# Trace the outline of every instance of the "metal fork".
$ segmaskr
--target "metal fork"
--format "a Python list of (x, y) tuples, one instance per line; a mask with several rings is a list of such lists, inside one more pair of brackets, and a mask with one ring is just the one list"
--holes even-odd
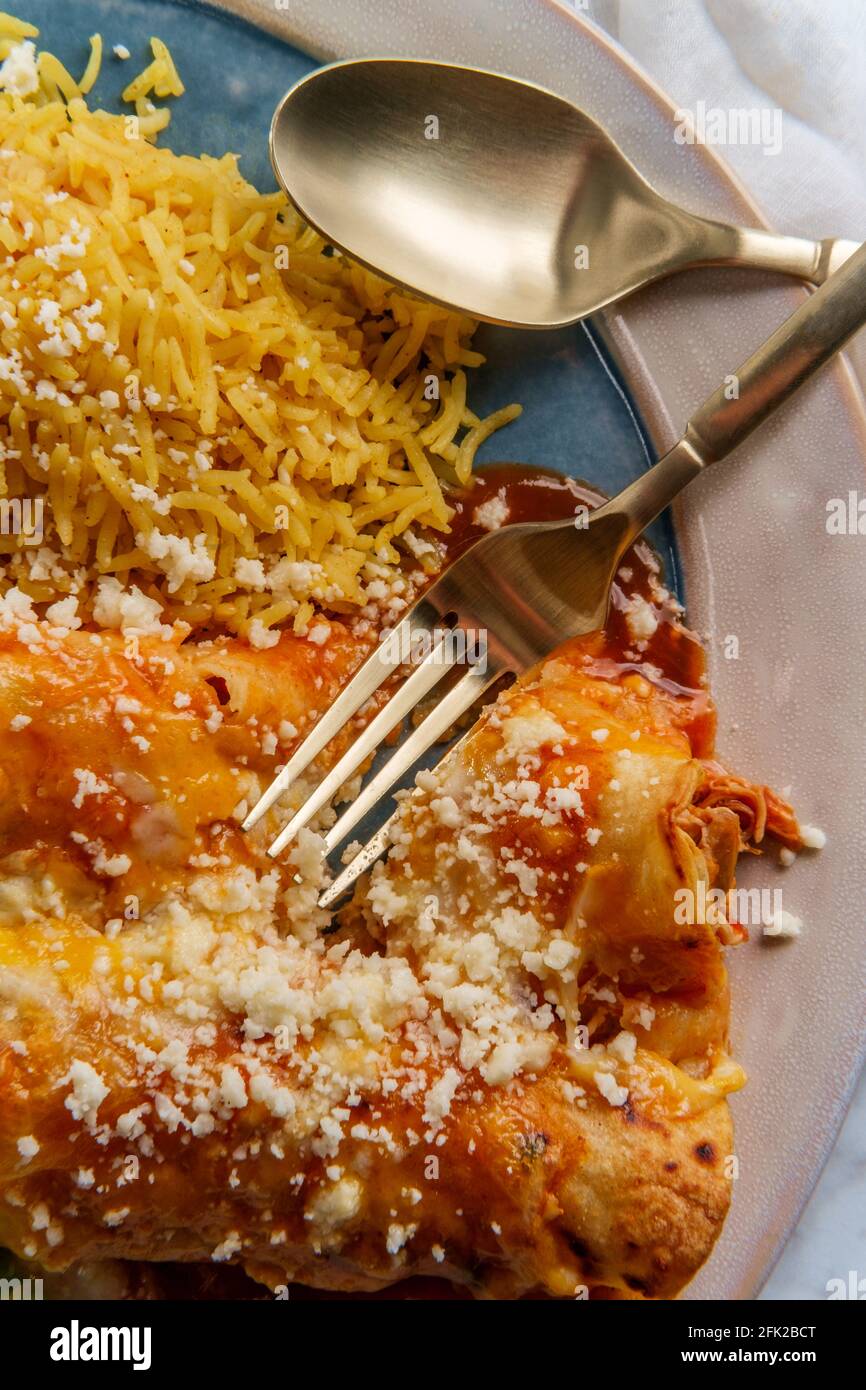
[[(448, 690), (325, 835), (328, 854), (439, 738), (505, 673), (523, 674), (565, 639), (599, 629), (606, 619), (612, 580), (626, 550), (694, 477), (711, 463), (725, 457), (847, 342), (866, 320), (866, 244), (798, 308), (795, 312), (692, 416), (681, 439), (650, 470), (576, 526), (574, 521), (509, 525), (478, 540), (436, 580), (408, 612), (397, 629), (368, 658), (287, 763), (243, 823), (245, 831), (253, 827), (404, 660), (407, 641), (425, 641), (430, 650), (315, 789), (270, 846), (269, 854), (275, 858), (415, 706), (448, 675)], [(332, 905), (387, 848), (391, 818), (363, 847), (319, 899), (323, 908)], [(483, 634), (483, 657), (456, 676), (462, 645), (472, 649)]]

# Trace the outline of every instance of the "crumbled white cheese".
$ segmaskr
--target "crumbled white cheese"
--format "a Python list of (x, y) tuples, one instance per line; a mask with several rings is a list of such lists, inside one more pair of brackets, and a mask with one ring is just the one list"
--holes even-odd
[(4, 90), (20, 97), (26, 97), (36, 92), (40, 88), (35, 46), (32, 40), (26, 40), (13, 46), (5, 60), (0, 67), (0, 89)]
[(103, 627), (135, 633), (171, 636), (171, 629), (160, 622), (162, 609), (158, 601), (148, 598), (137, 586), (132, 585), (129, 591), (124, 590), (119, 581), (112, 576), (104, 576), (100, 579), (93, 607), (94, 620)]
[(503, 488), (497, 493), (475, 508), (473, 515), (473, 523), (489, 531), (498, 529), (507, 522), (510, 512), (509, 505)]
[(649, 640), (658, 628), (658, 619), (652, 605), (640, 595), (634, 594), (630, 599), (625, 609), (626, 623), (633, 640), (640, 642)]
[(426, 1102), (423, 1118), (428, 1123), (440, 1121), (449, 1115), (454, 1096), (462, 1081), (461, 1073), (452, 1067), (446, 1070), (437, 1082), (428, 1089), (426, 1096)]
[(224, 1065), (221, 1074), (220, 1096), (226, 1105), (234, 1109), (242, 1109), (247, 1105), (248, 1099), (245, 1081), (243, 1075), (237, 1067), (232, 1065)]
[(800, 936), (803, 925), (802, 920), (782, 908), (772, 913), (769, 923), (763, 925), (763, 935), (770, 937), (780, 937), (792, 938)]
[(431, 798), (430, 809), (435, 819), (440, 825), (450, 828), (457, 828), (461, 823), (462, 815), (453, 797), (447, 796)]
[(618, 1107), (624, 1106), (628, 1098), (628, 1088), (617, 1083), (614, 1076), (609, 1072), (598, 1070), (594, 1074), (595, 1083), (599, 1091), (611, 1106)]
[(73, 775), (78, 783), (78, 789), (72, 800), (72, 804), (77, 810), (82, 808), (85, 797), (90, 796), (98, 796), (109, 794), (112, 789), (110, 785), (95, 775), (91, 770), (77, 768), (73, 770)]
[(133, 863), (127, 854), (119, 854), (112, 856), (107, 855), (101, 848), (93, 860), (93, 868), (95, 873), (111, 877), (120, 877), (128, 873)]
[(82, 625), (82, 621), (78, 614), (78, 599), (74, 594), (52, 604), (46, 611), (46, 619), (54, 626), (71, 631), (79, 629)]
[(824, 848), (827, 842), (827, 837), (824, 831), (817, 827), (807, 825), (801, 827), (801, 837), (804, 847), (819, 850)]
[(392, 1223), (388, 1228), (386, 1239), (386, 1250), (391, 1255), (397, 1255), (402, 1248), (411, 1240), (418, 1228), (417, 1224), (404, 1225), (397, 1223)]
[(311, 1222), (320, 1233), (329, 1234), (344, 1226), (354, 1218), (360, 1210), (362, 1190), (360, 1182), (354, 1177), (343, 1177), (331, 1186), (322, 1188), (310, 1201), (305, 1211), (305, 1219)]
[(266, 586), (266, 577), (263, 564), (261, 560), (242, 557), (235, 561), (235, 577), (239, 584), (256, 591), (263, 591)]
[(557, 743), (566, 738), (566, 732), (560, 723), (543, 709), (527, 715), (511, 715), (503, 720), (501, 729), (505, 754), (509, 757), (518, 757), (537, 752), (543, 746)]
[(90, 1063), (75, 1058), (61, 1084), (71, 1084), (72, 1092), (66, 1099), (64, 1103), (76, 1121), (83, 1122), (91, 1129), (95, 1127), (98, 1109), (109, 1093), (109, 1088)]
[(624, 1030), (619, 1033), (608, 1045), (607, 1052), (631, 1065), (634, 1061), (636, 1053), (636, 1038), (634, 1034)]
[(257, 649), (266, 649), (274, 647), (280, 642), (280, 630), (266, 628), (259, 619), (255, 619), (249, 624), (247, 635), (250, 646)]
[(230, 1231), (225, 1239), (215, 1247), (211, 1254), (212, 1262), (223, 1262), (230, 1259), (232, 1255), (237, 1254), (242, 1248), (242, 1241), (238, 1231)]
[(164, 534), (154, 529), (148, 536), (136, 535), (136, 543), (155, 563), (168, 578), (168, 593), (175, 593), (189, 580), (199, 583), (209, 582), (215, 575), (215, 562), (207, 549), (207, 537), (201, 532), (191, 541), (188, 537)]

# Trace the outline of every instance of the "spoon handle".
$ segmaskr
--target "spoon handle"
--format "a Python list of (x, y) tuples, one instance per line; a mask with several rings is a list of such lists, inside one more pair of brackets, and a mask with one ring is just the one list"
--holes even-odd
[(725, 225), (701, 219), (702, 262), (708, 264), (727, 264), (767, 270), (796, 277), (818, 286), (839, 269), (857, 248), (858, 243), (836, 238), (815, 241), (762, 229), (751, 229)]
[(680, 440), (657, 464), (599, 511), (617, 513), (625, 522), (621, 549), (625, 549), (700, 471), (728, 455), (793, 394), (866, 323), (866, 247), (865, 243), (772, 334), (692, 415)]

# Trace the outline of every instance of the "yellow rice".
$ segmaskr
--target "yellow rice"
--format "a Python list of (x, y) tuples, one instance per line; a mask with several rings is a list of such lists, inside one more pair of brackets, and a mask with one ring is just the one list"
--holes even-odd
[[(447, 531), (451, 514), (447, 485), (469, 481), (477, 444), (520, 411), (512, 405), (481, 422), (466, 404), (466, 369), (484, 360), (469, 346), (476, 323), (404, 293), (330, 250), (296, 215), (282, 194), (259, 194), (238, 173), (236, 157), (178, 156), (151, 143), (169, 117), (149, 100), (183, 93), (183, 85), (166, 46), (152, 39), (153, 61), (124, 91), (134, 117), (89, 110), (83, 98), (98, 76), (102, 41), (95, 35), (84, 74), (76, 81), (52, 55), (38, 54), (38, 89), (24, 96), (0, 91), (0, 499), (43, 499), (44, 539), (0, 534), (0, 595), (16, 584), (38, 604), (76, 594), (80, 618), (89, 620), (99, 580), (111, 576), (159, 601), (166, 618), (248, 634), (291, 622), (302, 632), (317, 605), (349, 612), (368, 601), (369, 587), (397, 576), (402, 554), (418, 548), (417, 530)], [(0, 59), (36, 34), (34, 28), (0, 14)]]

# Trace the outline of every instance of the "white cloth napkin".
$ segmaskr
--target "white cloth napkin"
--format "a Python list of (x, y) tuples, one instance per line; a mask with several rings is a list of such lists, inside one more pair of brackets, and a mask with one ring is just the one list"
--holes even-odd
[(776, 230), (817, 238), (833, 236), (862, 240), (866, 232), (866, 9), (863, 0), (584, 0), (572, 0), (573, 7), (607, 31), (683, 109), (694, 111), (699, 103), (724, 110), (778, 107), (781, 115), (782, 149), (771, 157), (755, 144), (731, 144), (719, 149)]

